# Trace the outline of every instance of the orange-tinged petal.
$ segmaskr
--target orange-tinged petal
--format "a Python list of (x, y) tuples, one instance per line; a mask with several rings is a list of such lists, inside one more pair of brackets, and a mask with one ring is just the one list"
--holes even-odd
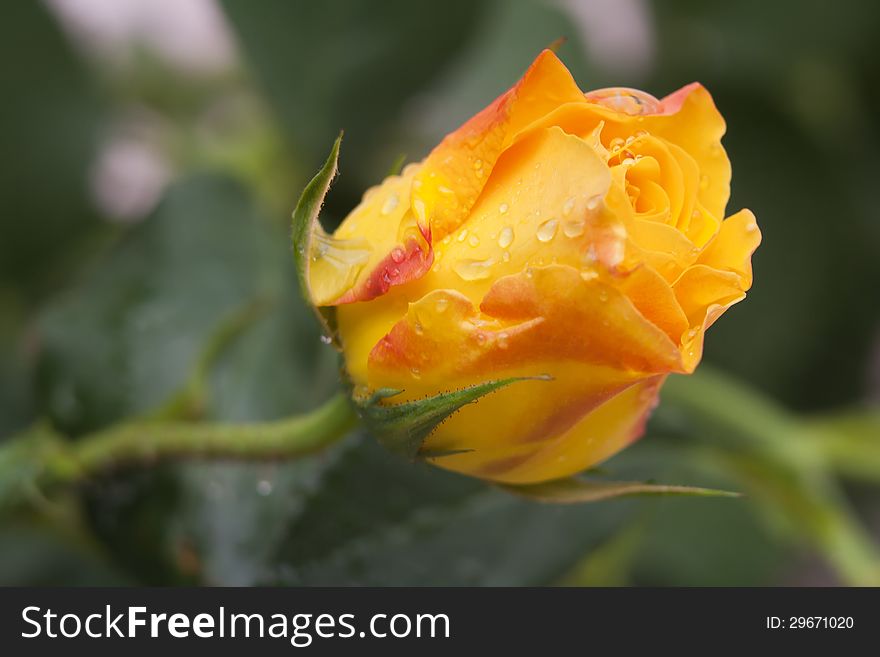
[[(677, 348), (667, 336), (639, 315), (624, 295), (598, 280), (584, 281), (578, 272), (568, 267), (554, 266), (498, 280), (478, 310), (468, 298), (454, 291), (436, 290), (409, 306), (406, 316), (377, 344), (370, 355), (369, 386), (402, 388), (401, 401), (477, 383), (490, 378), (551, 374), (554, 380), (520, 382), (469, 405), (437, 427), (423, 446), (426, 451), (470, 450), (465, 454), (436, 460), (437, 464), (481, 477), (505, 481), (536, 481), (575, 472), (613, 454), (639, 435), (659, 382), (668, 370), (681, 370)], [(575, 452), (568, 459), (558, 459), (562, 443)]]
[(690, 326), (697, 326), (702, 324), (708, 308), (713, 305), (726, 305), (744, 298), (745, 292), (742, 288), (739, 277), (735, 272), (718, 270), (703, 264), (696, 264), (685, 271), (676, 282), (673, 287), (677, 299), (689, 321)]
[(670, 284), (676, 280), (687, 267), (694, 263), (697, 257), (693, 243), (676, 228), (672, 226), (654, 221), (637, 219), (628, 225), (628, 233), (632, 242), (639, 248), (640, 254), (633, 256), (641, 259), (664, 277)]
[(624, 293), (640, 314), (664, 331), (675, 344), (679, 344), (683, 335), (688, 328), (688, 321), (668, 281), (648, 265), (642, 265), (616, 280), (616, 287)]
[(743, 290), (748, 290), (752, 283), (752, 272), (751, 257), (761, 242), (761, 234), (752, 211), (742, 210), (722, 222), (717, 234), (698, 258), (698, 262), (718, 269), (736, 272), (740, 278), (740, 283)]
[[(468, 451), (430, 460), (438, 466), (484, 478), (515, 484), (533, 483), (572, 475), (605, 460), (641, 436), (648, 416), (656, 403), (658, 390), (666, 376), (656, 375), (638, 381), (604, 400), (561, 431), (547, 433), (544, 440), (522, 440), (523, 428), (532, 426), (535, 417), (544, 417), (535, 402), (554, 398), (541, 388), (542, 382), (527, 382), (517, 389), (513, 386), (485, 399), (492, 408), (475, 405), (465, 407), (437, 428), (425, 444), (426, 449), (450, 451), (463, 448)], [(578, 411), (576, 391), (587, 381), (594, 381), (604, 376), (602, 371), (586, 369), (579, 372), (565, 372), (552, 383), (559, 388), (553, 392), (567, 401), (562, 407)], [(499, 440), (503, 430), (513, 439), (506, 442)], [(495, 440), (476, 443), (481, 436), (491, 436)]]
[(433, 261), (430, 230), (420, 225), (410, 209), (410, 192), (413, 179), (419, 169), (418, 165), (410, 165), (400, 176), (391, 176), (365, 194), (362, 201), (348, 216), (333, 235), (321, 239), (319, 255), (313, 260), (310, 279), (313, 299), (316, 305), (336, 305), (372, 299), (385, 293), (390, 287), (417, 279), (429, 269)]
[(368, 375), (370, 387), (395, 387), (423, 393), (441, 388), (460, 387), (488, 377), (491, 373), (550, 363), (570, 361), (613, 368), (629, 377), (633, 373), (664, 373), (682, 369), (677, 346), (662, 330), (642, 316), (625, 295), (614, 287), (597, 279), (584, 280), (578, 271), (570, 267), (555, 265), (501, 278), (492, 286), (478, 310), (466, 296), (451, 290), (435, 290), (409, 306), (406, 316), (379, 341), (370, 353)]
[(481, 311), (490, 316), (511, 321), (520, 321), (540, 317), (546, 321), (535, 327), (534, 332), (539, 338), (530, 349), (537, 357), (569, 354), (579, 360), (641, 372), (662, 372), (677, 371), (680, 366), (676, 345), (656, 326), (639, 313), (630, 300), (618, 289), (596, 278), (585, 279), (573, 268), (559, 265), (532, 269), (522, 274), (499, 279), (491, 288), (481, 304)]
[(425, 281), (430, 288), (457, 288), (477, 304), (493, 281), (503, 276), (520, 272), (530, 265), (542, 265), (554, 262), (580, 267), (600, 263), (611, 269), (623, 259), (625, 232), (617, 212), (602, 201), (609, 189), (610, 172), (590, 144), (557, 128), (532, 131), (503, 153), (469, 218), (460, 228), (436, 245), (438, 260)]
[(642, 106), (644, 114), (636, 114), (617, 109), (618, 101), (595, 96), (609, 91), (587, 92), (587, 104), (574, 102), (561, 105), (540, 119), (536, 125), (560, 127), (568, 133), (586, 137), (603, 121), (603, 142), (609, 146), (613, 140), (624, 140), (645, 133), (662, 139), (679, 147), (695, 161), (700, 173), (697, 195), (700, 204), (713, 216), (722, 218), (729, 196), (731, 171), (730, 162), (720, 141), (726, 130), (724, 119), (718, 111), (708, 91), (698, 83), (692, 83), (654, 104), (646, 101)]
[(700, 174), (698, 198), (701, 205), (712, 215), (719, 218), (724, 216), (730, 192), (731, 165), (720, 140), (726, 131), (725, 121), (717, 109), (709, 92), (700, 83), (693, 83), (662, 99), (662, 113), (644, 117), (644, 129), (650, 133), (664, 138), (682, 149), (697, 162)]
[(464, 221), (481, 192), (499, 156), (521, 130), (562, 103), (583, 101), (582, 93), (567, 69), (551, 50), (545, 50), (536, 59), (517, 84), (443, 140), (426, 159), (416, 179), (413, 204), (422, 204), (436, 238), (440, 239), (451, 232)]

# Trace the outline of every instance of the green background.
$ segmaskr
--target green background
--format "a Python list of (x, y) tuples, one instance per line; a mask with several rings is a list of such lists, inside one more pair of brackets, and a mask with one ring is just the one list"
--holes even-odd
[[(734, 167), (731, 208), (754, 210), (765, 238), (754, 259), (755, 287), (708, 335), (705, 363), (725, 385), (729, 376), (746, 399), (707, 387), (709, 414), (692, 412), (697, 378), (661, 405), (644, 439), (605, 467), (615, 477), (717, 486), (747, 492), (743, 499), (635, 499), (569, 506), (543, 505), (509, 496), (482, 483), (399, 460), (357, 433), (324, 453), (292, 463), (172, 463), (111, 473), (80, 488), (0, 514), (0, 584), (247, 584), (506, 585), (579, 584), (736, 585), (867, 583), (880, 526), (880, 218), (878, 212), (880, 61), (875, 55), (880, 15), (876, 3), (851, 1), (631, 2), (642, 24), (609, 2), (535, 2), (495, 0), (299, 2), (227, 0), (218, 6), (236, 54), (224, 64), (197, 71), (164, 57), (146, 40), (128, 39), (115, 56), (95, 55), (40, 2), (9, 5), (0, 27), (0, 436), (10, 436), (41, 419), (76, 437), (159, 406), (184, 384), (206, 343), (230, 315), (257, 304), (262, 309), (213, 362), (202, 414), (207, 418), (232, 421), (271, 419), (314, 408), (338, 389), (336, 362), (299, 298), (288, 241), (289, 215), (305, 182), (320, 165), (339, 129), (346, 129), (338, 177), (323, 218), (330, 226), (355, 205), (364, 189), (380, 181), (400, 153), (419, 160), (436, 141), (512, 84), (542, 47), (565, 35), (560, 54), (582, 87), (634, 86), (661, 96), (697, 79), (708, 87), (729, 124), (725, 143)], [(138, 211), (118, 211), (93, 193), (101, 155), (124, 132), (163, 161), (167, 184)], [(733, 419), (712, 417), (711, 409), (729, 405)]]

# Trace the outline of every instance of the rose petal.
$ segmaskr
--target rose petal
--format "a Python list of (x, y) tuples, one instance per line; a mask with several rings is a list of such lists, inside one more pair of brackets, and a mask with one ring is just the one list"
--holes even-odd
[(443, 140), (429, 155), (416, 179), (413, 204), (422, 203), (437, 240), (450, 233), (464, 221), (483, 188), (499, 156), (521, 130), (562, 103), (583, 101), (583, 95), (568, 70), (551, 50), (545, 50), (536, 59), (517, 84)]

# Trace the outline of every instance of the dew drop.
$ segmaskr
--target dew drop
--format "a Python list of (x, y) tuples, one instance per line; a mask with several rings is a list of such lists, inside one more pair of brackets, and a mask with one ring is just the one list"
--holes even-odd
[(463, 242), (467, 237), (468, 233), (467, 229), (463, 229), (458, 235), (456, 239), (457, 239), (458, 242)]
[(586, 206), (588, 210), (593, 211), (597, 209), (602, 201), (602, 198), (599, 194), (590, 198), (587, 202)]
[(509, 262), (511, 258), (510, 252), (505, 250), (502, 254), (502, 260), (505, 262)]
[(501, 349), (507, 349), (509, 345), (508, 346), (508, 341), (509, 335), (505, 332), (500, 332), (497, 336), (497, 346)]
[(514, 239), (514, 232), (511, 226), (506, 226), (500, 231), (498, 239), (498, 244), (500, 248), (505, 249), (509, 247), (513, 243)]
[(704, 173), (700, 178), (699, 186), (700, 190), (704, 190), (708, 189), (710, 181), (709, 176)]
[(750, 223), (746, 228), (746, 232), (751, 233), (752, 233), (758, 230), (758, 225), (754, 223)]
[(395, 247), (391, 253), (391, 257), (394, 262), (400, 264), (405, 258), (405, 254), (404, 250), (400, 247)]
[(413, 326), (413, 329), (416, 335), (422, 335), (424, 331), (423, 325), (422, 325), (420, 321), (416, 321)]
[(623, 147), (625, 143), (624, 139), (618, 137), (612, 138), (609, 144), (610, 150), (615, 151), (613, 150), (618, 150)]
[(464, 259), (460, 260), (453, 265), (453, 270), (465, 281), (481, 280), (489, 277), (490, 273), (490, 269), (494, 262), (493, 258), (489, 258), (484, 260), (472, 259)]
[(563, 205), (562, 212), (563, 216), (567, 216), (571, 214), (575, 206), (576, 200), (572, 197), (567, 200)]
[(420, 199), (416, 199), (413, 203), (413, 209), (419, 222), (424, 224), (426, 219), (426, 211), (424, 202)]
[(605, 302), (608, 300), (608, 292), (603, 289), (599, 291), (599, 295), (598, 296), (600, 301)]
[(499, 207), (499, 213), (501, 214), (505, 214), (507, 213), (509, 209), (509, 205), (506, 203), (502, 203)]
[(590, 244), (587, 251), (584, 256), (584, 260), (589, 263), (593, 263), (597, 261), (598, 257), (596, 252), (595, 245)]
[(322, 335), (321, 334), (320, 339), (323, 344), (328, 344), (328, 345), (332, 343), (332, 338), (326, 335)]
[(454, 194), (454, 190), (448, 187), (442, 185), (437, 188), (440, 193), (448, 195), (452, 195)]
[(471, 247), (475, 247), (479, 245), (480, 243), (478, 236), (472, 234), (468, 239), (468, 243)]
[(448, 299), (444, 298), (439, 298), (435, 304), (435, 308), (438, 313), (444, 313), (448, 307), (449, 303)]
[(483, 164), (482, 160), (478, 158), (478, 159), (474, 160), (473, 165), (474, 170), (478, 170), (482, 168)]
[(381, 215), (387, 215), (393, 212), (397, 207), (399, 203), (399, 199), (397, 194), (391, 194), (386, 200), (383, 205), (381, 209)]
[(566, 237), (573, 238), (577, 237), (583, 234), (585, 229), (585, 222), (582, 220), (573, 220), (563, 223), (563, 232)]
[(413, 378), (418, 379), (421, 377), (421, 373), (419, 369), (415, 367), (412, 367), (410, 371)]
[(539, 241), (545, 243), (551, 241), (555, 236), (558, 226), (558, 221), (555, 219), (551, 219), (544, 222), (537, 228), (536, 236)]

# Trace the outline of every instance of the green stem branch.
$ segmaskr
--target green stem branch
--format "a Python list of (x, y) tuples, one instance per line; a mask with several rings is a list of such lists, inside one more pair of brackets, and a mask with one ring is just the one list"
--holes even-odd
[(44, 490), (54, 486), (81, 483), (96, 475), (123, 465), (150, 463), (163, 459), (202, 458), (247, 460), (291, 459), (310, 454), (343, 438), (356, 425), (357, 417), (348, 399), (342, 394), (338, 394), (320, 407), (308, 413), (276, 421), (248, 424), (235, 424), (154, 420), (131, 421), (72, 441), (45, 427), (38, 427), (0, 446), (0, 506), (28, 487)]
[(702, 424), (704, 430), (718, 437), (727, 436), (733, 438), (721, 444), (728, 468), (749, 484), (757, 496), (762, 496), (799, 532), (806, 535), (837, 571), (843, 581), (857, 585), (880, 585), (880, 553), (850, 508), (838, 483), (830, 472), (830, 465), (812, 436), (810, 427), (764, 397), (720, 374), (704, 368), (691, 377), (671, 377), (664, 388), (663, 402), (675, 406)]

